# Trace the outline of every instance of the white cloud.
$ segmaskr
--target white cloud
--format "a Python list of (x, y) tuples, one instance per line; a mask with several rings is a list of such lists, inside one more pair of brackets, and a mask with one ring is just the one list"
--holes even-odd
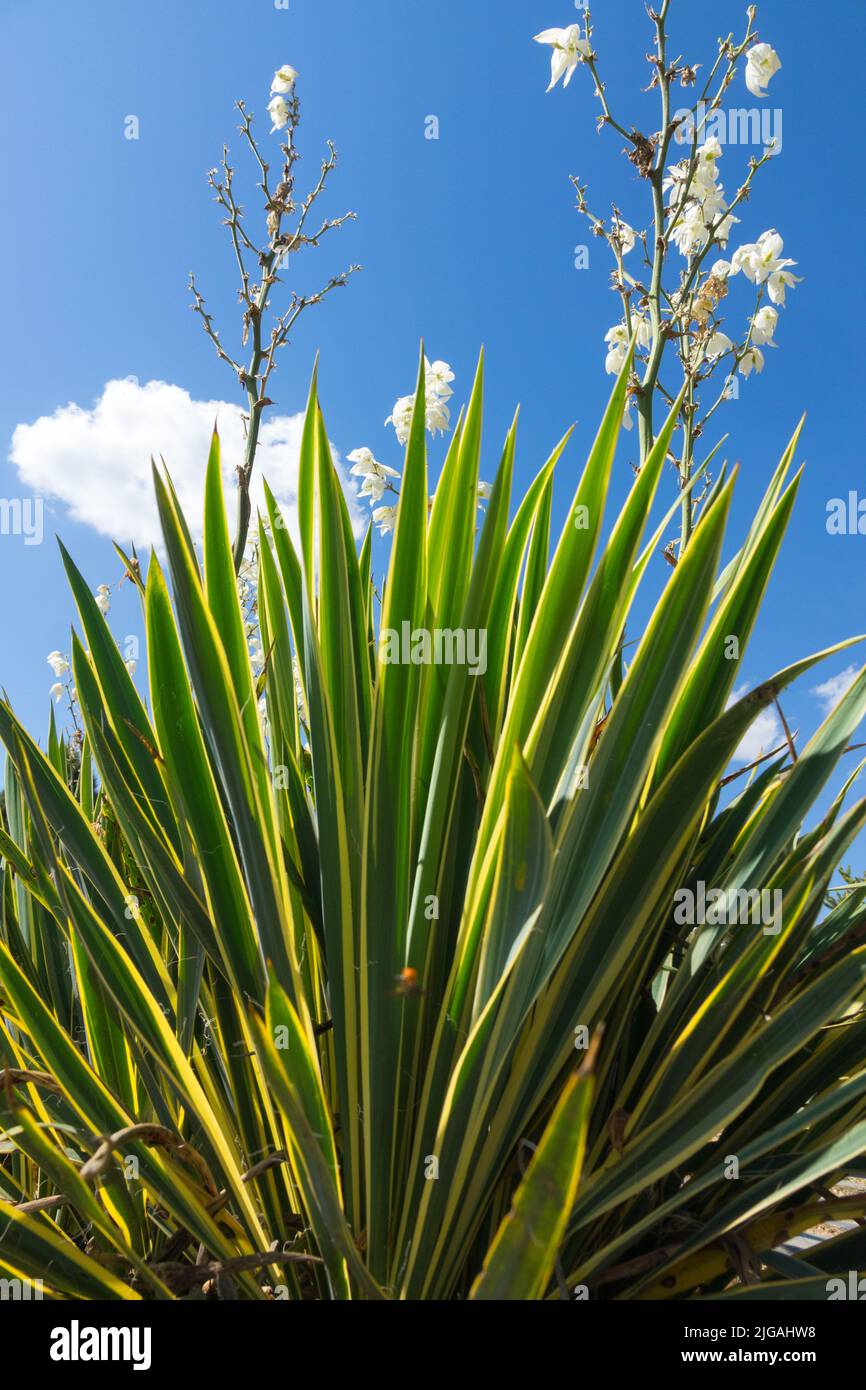
[[(735, 751), (732, 761), (744, 764), (754, 762), (764, 754), (777, 747), (784, 738), (784, 732), (777, 714), (771, 706), (758, 714)], [(749, 684), (744, 684), (733, 691), (728, 703), (729, 707), (750, 690)]]
[(856, 664), (851, 664), (838, 674), (811, 689), (810, 693), (817, 697), (822, 707), (822, 711), (825, 716), (829, 714), (849, 688), (860, 671)]
[[(30, 424), (20, 424), (13, 433), (10, 458), (24, 483), (48, 501), (54, 499), (66, 505), (72, 518), (114, 539), (123, 547), (131, 541), (138, 547), (160, 543), (160, 530), (150, 468), (150, 458), (165, 459), (193, 536), (201, 536), (204, 479), (212, 426), (217, 422), (230, 523), (234, 520), (236, 467), (242, 459), (244, 436), (241, 405), (220, 400), (195, 401), (184, 388), (154, 380), (143, 386), (134, 378), (109, 381), (91, 410), (72, 403)], [(292, 531), (296, 533), (298, 465), (303, 415), (264, 416), (252, 487), (253, 515), (258, 504), (264, 510), (261, 479), (266, 478), (282, 508)], [(347, 495), (356, 532), (367, 522), (350, 487), (338, 453), (333, 456)]]

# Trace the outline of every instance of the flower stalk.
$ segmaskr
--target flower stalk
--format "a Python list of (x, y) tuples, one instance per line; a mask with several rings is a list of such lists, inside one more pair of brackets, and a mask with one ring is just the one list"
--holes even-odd
[(226, 349), (192, 273), (189, 282), (195, 310), (220, 359), (233, 371), (246, 398), (246, 432), (243, 458), (236, 468), (237, 508), (233, 554), (236, 573), (240, 572), (250, 531), (251, 513), (250, 487), (259, 443), (262, 418), (267, 407), (274, 404), (267, 389), (280, 352), (290, 341), (291, 332), (306, 309), (322, 302), (332, 291), (344, 287), (360, 266), (353, 264), (330, 278), (314, 293), (291, 291), (286, 309), (272, 313), (272, 295), (292, 257), (304, 249), (319, 247), (326, 235), (357, 216), (352, 212), (324, 220), (313, 230), (308, 224), (337, 164), (337, 149), (329, 140), (316, 185), (300, 200), (296, 199), (295, 164), (300, 158), (296, 139), (301, 118), (295, 70), (285, 64), (274, 74), (268, 111), (272, 120), (271, 134), (281, 132), (279, 182), (272, 188), (270, 163), (254, 129), (253, 118), (242, 99), (235, 104), (240, 117), (239, 133), (258, 170), (258, 187), (263, 195), (266, 235), (259, 243), (247, 231), (244, 211), (235, 194), (235, 171), (225, 145), (220, 168), (211, 169), (207, 180), (222, 211), (239, 279), (238, 300), (242, 307), (241, 351), (248, 350), (245, 363)]

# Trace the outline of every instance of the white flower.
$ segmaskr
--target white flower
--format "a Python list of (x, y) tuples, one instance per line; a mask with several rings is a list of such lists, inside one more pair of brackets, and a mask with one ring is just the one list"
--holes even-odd
[(727, 241), (729, 240), (733, 225), (740, 220), (734, 216), (729, 214), (718, 223), (712, 226), (711, 230), (715, 238), (722, 246), (726, 246)]
[(47, 662), (50, 666), (54, 675), (59, 677), (67, 673), (70, 668), (69, 663), (66, 659), (60, 652), (55, 650), (47, 658)]
[(409, 437), (414, 406), (414, 395), (410, 395), (399, 398), (393, 407), (392, 414), (386, 419), (385, 424), (393, 423), (400, 444), (405, 446)]
[(134, 658), (129, 658), (124, 663), (128, 673), (129, 673), (130, 677), (134, 677), (137, 669), (138, 661)]
[(374, 510), (372, 514), (374, 524), (379, 528), (380, 532), (383, 536), (393, 531), (396, 523), (397, 509), (396, 505), (390, 506), (383, 506)]
[(610, 348), (606, 356), (605, 363), (605, 370), (607, 374), (616, 375), (621, 371), (626, 359), (627, 354), (627, 350), (616, 344)]
[(271, 88), (271, 94), (288, 94), (292, 92), (296, 81), (299, 75), (297, 71), (290, 66), (284, 65), (275, 73)]
[(619, 244), (622, 256), (628, 254), (633, 248), (636, 242), (636, 233), (630, 225), (617, 218), (613, 224), (613, 234)]
[(110, 601), (109, 597), (110, 591), (109, 586), (103, 584), (98, 586), (95, 596), (96, 604), (103, 616), (106, 616), (110, 607)]
[(727, 204), (723, 195), (723, 187), (719, 185), (701, 192), (698, 202), (702, 212), (705, 226), (710, 227), (719, 217), (724, 215), (727, 210)]
[(380, 466), (369, 447), (364, 446), (353, 450), (347, 456), (348, 460), (354, 464), (350, 472), (358, 476), (363, 476), (369, 471), (376, 471)]
[(632, 319), (632, 328), (636, 335), (636, 347), (642, 349), (647, 349), (651, 346), (652, 340), (652, 327), (650, 321), (647, 317), (635, 314)]
[(272, 120), (271, 133), (286, 127), (290, 117), (290, 107), (283, 96), (277, 95), (270, 100), (267, 108)]
[(630, 414), (630, 410), (632, 402), (632, 398), (627, 395), (625, 402), (623, 415), (621, 425), (625, 430), (630, 431), (633, 427), (633, 422)]
[(438, 431), (443, 434), (450, 424), (450, 410), (440, 397), (436, 396), (425, 400), (425, 422), (426, 428), (433, 436)]
[(672, 205), (676, 201), (680, 187), (686, 181), (688, 170), (688, 164), (684, 160), (668, 167), (663, 183), (663, 189), (665, 193), (670, 192), (672, 195), (669, 201)]
[(736, 275), (742, 271), (748, 280), (755, 283), (761, 273), (760, 258), (760, 253), (756, 243), (746, 243), (735, 250), (731, 258), (731, 276)]
[(450, 423), (450, 411), (446, 403), (453, 393), (450, 383), (456, 378), (448, 363), (438, 360), (431, 364), (425, 357), (425, 424), (428, 431), (434, 435), (438, 431), (444, 433)]
[(621, 322), (609, 329), (605, 336), (605, 341), (609, 348), (605, 363), (605, 369), (608, 374), (618, 375), (624, 364), (627, 356), (629, 341), (628, 331), (625, 323)]
[(450, 383), (456, 378), (448, 363), (438, 360), (431, 364), (425, 356), (425, 388), (428, 399), (434, 395), (447, 399), (453, 394)]
[(672, 238), (683, 256), (689, 257), (705, 247), (709, 239), (709, 233), (705, 225), (703, 211), (699, 204), (690, 202), (672, 227)]
[(492, 492), (492, 485), (480, 479), (477, 484), (477, 497), (479, 505), (483, 502), (488, 501)]
[(50, 687), (49, 693), (56, 703), (64, 693), (64, 686), (59, 681)]
[(352, 451), (347, 457), (353, 465), (349, 473), (364, 479), (361, 489), (360, 496), (369, 496), (372, 502), (380, 500), (386, 488), (388, 478), (396, 478), (400, 476), (399, 472), (377, 461), (369, 448), (364, 447)]
[(579, 24), (574, 24), (564, 28), (550, 28), (534, 36), (534, 41), (552, 46), (551, 71), (551, 81), (547, 89), (549, 92), (555, 85), (565, 73), (564, 87), (568, 85), (578, 64), (592, 53), (591, 46), (588, 40), (581, 35), (581, 28)]
[[(618, 374), (626, 360), (630, 339), (628, 325), (623, 321), (608, 330), (604, 338), (609, 348), (606, 358), (606, 373), (611, 374)], [(632, 317), (631, 327), (637, 348), (648, 348), (652, 341), (652, 327), (648, 318), (636, 313)]]
[(721, 279), (726, 279), (732, 272), (732, 264), (729, 260), (720, 259), (713, 263), (710, 273), (711, 277)]
[(768, 283), (768, 291), (771, 301), (775, 304), (781, 304), (784, 308), (786, 296), (786, 288), (792, 287), (803, 278), (793, 275), (789, 270), (777, 270), (770, 275)]
[(745, 74), (745, 81), (749, 90), (755, 97), (762, 98), (766, 96), (766, 87), (772, 77), (781, 67), (780, 58), (768, 43), (758, 43), (751, 48), (747, 55), (747, 64)]
[(739, 370), (744, 377), (748, 377), (754, 369), (759, 374), (763, 371), (765, 360), (763, 354), (758, 347), (749, 347), (743, 356), (739, 364)]
[(783, 248), (783, 239), (773, 228), (760, 236), (752, 254), (743, 268), (749, 279), (760, 285), (765, 282), (782, 267), (795, 263), (788, 259), (780, 259)]
[(785, 286), (797, 283), (797, 278), (787, 271), (787, 267), (794, 265), (795, 261), (789, 258), (782, 258), (783, 239), (773, 228), (760, 235), (757, 243), (747, 244), (737, 249), (732, 259), (732, 274), (742, 270), (749, 280), (759, 285), (771, 281), (770, 296), (773, 301), (784, 303)]
[(707, 358), (712, 359), (717, 358), (732, 349), (733, 345), (732, 340), (721, 331), (715, 330), (707, 341), (705, 350)]
[(718, 172), (714, 168), (717, 159), (722, 157), (723, 151), (720, 143), (717, 137), (713, 136), (698, 147), (697, 152), (698, 161), (706, 166), (712, 165), (714, 170), (714, 174)]
[(764, 306), (755, 316), (752, 323), (751, 342), (757, 346), (776, 346), (773, 337), (778, 321), (778, 311), (770, 306)]

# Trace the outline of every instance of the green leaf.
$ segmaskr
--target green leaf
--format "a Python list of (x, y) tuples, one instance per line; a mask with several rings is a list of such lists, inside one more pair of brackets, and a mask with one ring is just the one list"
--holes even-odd
[(500, 1228), (489, 1251), (482, 1271), (469, 1294), (472, 1300), (536, 1300), (542, 1298), (549, 1281), (571, 1207), (577, 1193), (586, 1142), (592, 1092), (591, 1079), (576, 1073), (567, 1083), (515, 1197), (512, 1209)]

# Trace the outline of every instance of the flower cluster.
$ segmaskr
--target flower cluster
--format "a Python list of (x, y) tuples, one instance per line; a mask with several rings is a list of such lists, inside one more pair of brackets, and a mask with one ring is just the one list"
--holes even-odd
[(782, 257), (783, 239), (775, 229), (770, 229), (762, 234), (756, 243), (745, 244), (736, 251), (731, 260), (728, 274), (735, 274), (742, 270), (748, 280), (759, 286), (766, 284), (769, 297), (773, 304), (785, 305), (786, 291), (800, 281), (787, 267), (797, 264), (793, 259)]
[[(56, 680), (49, 688), (49, 695), (56, 703), (67, 692), (71, 707), (77, 703), (76, 689), (72, 682), (70, 662), (66, 656), (58, 650), (53, 650), (46, 659)], [(108, 612), (110, 587), (106, 585), (100, 585), (95, 595), (96, 603), (104, 615)], [(125, 667), (131, 678), (136, 674), (138, 663), (135, 657), (129, 657), (124, 660)]]
[(69, 661), (56, 649), (48, 655), (47, 661), (57, 681), (50, 688), (49, 695), (57, 702), (64, 693), (64, 684), (60, 678), (69, 674), (70, 670)]
[(367, 446), (353, 450), (347, 457), (352, 464), (350, 473), (363, 479), (360, 496), (369, 496), (371, 504), (380, 501), (386, 489), (391, 486), (388, 481), (389, 478), (398, 478), (400, 475), (398, 471), (378, 462)]
[[(351, 465), (350, 474), (361, 479), (360, 497), (368, 497), (373, 510), (371, 518), (383, 536), (395, 531), (398, 508), (397, 501), (383, 504), (382, 499), (387, 491), (399, 500), (399, 492), (393, 481), (401, 476), (398, 471), (378, 461), (367, 446), (354, 449), (347, 457)], [(448, 363), (440, 360), (431, 363), (425, 356), (425, 427), (432, 434), (446, 431), (450, 422), (450, 411), (447, 403), (453, 394), (451, 383), (456, 377)], [(402, 446), (408, 441), (415, 404), (415, 394), (399, 398), (385, 423), (394, 425), (398, 440)], [(491, 485), (481, 480), (476, 487), (479, 508), (491, 496)], [(434, 498), (428, 498), (428, 514), (432, 509)]]
[[(425, 357), (425, 427), (431, 434), (444, 433), (450, 422), (450, 410), (447, 403), (453, 393), (450, 383), (456, 378), (447, 362), (439, 360), (432, 363)], [(386, 490), (397, 492), (390, 480), (400, 476), (399, 472), (377, 461), (368, 447), (355, 450), (347, 456), (353, 465), (350, 472), (363, 479), (360, 496), (369, 496), (371, 504), (380, 502)], [(393, 424), (399, 443), (404, 446), (408, 442), (415, 405), (415, 393), (398, 399), (384, 424)], [(385, 504), (373, 509), (373, 520), (382, 535), (392, 532), (396, 523), (397, 509), (396, 504)]]
[[(396, 491), (389, 480), (401, 477), (399, 472), (377, 461), (369, 448), (364, 447), (354, 450), (347, 456), (352, 465), (350, 474), (363, 478), (360, 496), (369, 496), (371, 505), (380, 501), (386, 490)], [(396, 519), (396, 505), (385, 505), (373, 509), (373, 520), (383, 535), (393, 530)]]
[(271, 86), (271, 98), (267, 108), (273, 123), (271, 129), (272, 133), (285, 128), (289, 123), (292, 112), (290, 102), (287, 98), (291, 98), (294, 93), (295, 84), (299, 75), (296, 70), (286, 64), (276, 71)]
[[(64, 682), (63, 677), (70, 677), (70, 664), (67, 658), (57, 649), (47, 655), (47, 664), (51, 667), (55, 680), (48, 692), (55, 702), (59, 701), (66, 689), (69, 693), (70, 699), (73, 703), (76, 698), (75, 690), (68, 680)], [(94, 595), (95, 603), (104, 617), (108, 614), (110, 606), (110, 585), (100, 584)], [(133, 661), (126, 661), (126, 667), (133, 675), (137, 663)]]
[(711, 238), (723, 245), (727, 244), (734, 222), (739, 220), (729, 213), (723, 186), (719, 178), (718, 161), (722, 155), (721, 145), (715, 136), (698, 147), (693, 160), (682, 161), (668, 168), (662, 188), (670, 193), (669, 210), (673, 218), (670, 230), (672, 239), (683, 256), (690, 257), (704, 250)]
[[(744, 245), (728, 260), (718, 260), (707, 275), (701, 276), (701, 261), (712, 245), (726, 247), (738, 219), (732, 209), (745, 195), (742, 190), (729, 205), (718, 171), (723, 151), (719, 139), (713, 134), (682, 160), (666, 168), (662, 191), (667, 195), (665, 240), (676, 246), (688, 263), (679, 287), (657, 305), (663, 333), (679, 340), (684, 363), (695, 369), (702, 362), (716, 363), (726, 352), (732, 352), (743, 376), (764, 369), (763, 347), (775, 347), (774, 335), (779, 315), (773, 305), (784, 305), (786, 290), (798, 282), (788, 267), (796, 263), (782, 257), (782, 240), (775, 231), (766, 232), (756, 243)], [(635, 247), (638, 235), (615, 211), (609, 232), (593, 217), (596, 233), (606, 237), (617, 257), (618, 269), (614, 284), (624, 296), (625, 317), (605, 333), (607, 373), (615, 375), (621, 371), (633, 336), (637, 352), (649, 352), (653, 345), (653, 330), (647, 311), (650, 305), (645, 291), (634, 304), (627, 283), (640, 291), (638, 283), (625, 273), (622, 261)], [(579, 24), (543, 30), (533, 38), (552, 49), (550, 90), (563, 78), (566, 87), (581, 62), (590, 67), (603, 108), (602, 122), (612, 120), (598, 79), (588, 23), (585, 35)], [(754, 284), (766, 287), (771, 304), (762, 306), (760, 297), (745, 341), (738, 350), (714, 320), (717, 306), (727, 293), (727, 280), (740, 271)], [(745, 77), (746, 88), (756, 97), (766, 97), (768, 83), (782, 65), (778, 55), (768, 42), (749, 43), (747, 34)], [(407, 431), (412, 406), (408, 398), (398, 403), (393, 419), (401, 435)], [(683, 85), (694, 81), (694, 68), (674, 66), (673, 77), (680, 75)], [(587, 212), (582, 189), (578, 186), (578, 208)], [(623, 423), (630, 428), (628, 400)]]
[[(453, 393), (450, 383), (455, 379), (448, 363), (438, 360), (431, 364), (425, 357), (425, 422), (427, 430), (434, 435), (438, 432), (444, 433), (450, 422), (450, 412), (447, 402)], [(398, 399), (385, 423), (394, 425), (399, 443), (404, 446), (408, 441), (415, 404), (415, 393)]]
[[(679, 323), (681, 333), (686, 333), (693, 322), (697, 327), (698, 352), (692, 366), (704, 361), (715, 365), (727, 352), (735, 355), (734, 367), (745, 377), (763, 371), (765, 360), (762, 347), (777, 347), (774, 336), (778, 322), (777, 305), (785, 306), (786, 292), (801, 280), (789, 269), (797, 262), (783, 256), (783, 239), (774, 228), (763, 233), (756, 242), (740, 246), (729, 259), (717, 259), (703, 279), (694, 280), (694, 288), (676, 290), (668, 298), (672, 323)], [(672, 226), (673, 237), (683, 254), (693, 257), (706, 250), (711, 241), (726, 241), (735, 220), (727, 210), (716, 164), (723, 151), (714, 138), (697, 149), (693, 170), (689, 161), (671, 167), (663, 187), (673, 191), (671, 206), (682, 205)], [(739, 348), (715, 323), (714, 314), (719, 302), (728, 294), (727, 281), (742, 271), (747, 280), (766, 291), (770, 304), (759, 305), (749, 322), (747, 338)], [(633, 310), (628, 324), (624, 319), (606, 332), (606, 372), (617, 375), (626, 359), (630, 339), (633, 333), (637, 351), (650, 349), (653, 332), (648, 318), (638, 310)], [(615, 219), (609, 236), (620, 245), (622, 255), (629, 249), (628, 226)], [(687, 284), (698, 271), (691, 268), (682, 277)], [(627, 404), (623, 424), (631, 427)]]
[(755, 243), (743, 244), (729, 260), (716, 261), (710, 276), (717, 283), (726, 284), (727, 280), (741, 271), (747, 279), (761, 290), (765, 286), (771, 303), (758, 307), (750, 321), (748, 334), (741, 351), (737, 350), (729, 337), (718, 329), (712, 331), (706, 341), (704, 351), (708, 360), (716, 360), (726, 352), (733, 351), (736, 356), (736, 364), (744, 377), (764, 371), (765, 359), (761, 348), (777, 346), (774, 338), (779, 316), (777, 305), (785, 305), (786, 291), (801, 280), (787, 268), (797, 263), (791, 259), (782, 257), (783, 239), (773, 228), (762, 234)]

